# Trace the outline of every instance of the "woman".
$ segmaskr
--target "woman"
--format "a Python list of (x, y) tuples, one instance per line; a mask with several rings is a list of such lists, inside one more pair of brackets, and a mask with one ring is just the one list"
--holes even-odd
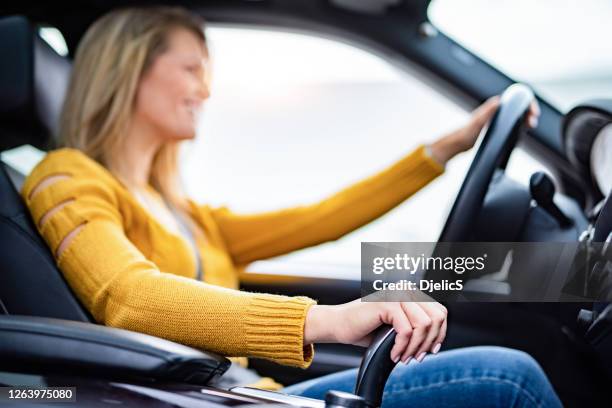
[[(439, 357), (423, 361), (427, 353), (437, 354), (446, 334), (446, 310), (439, 303), (369, 303), (357, 301), (337, 306), (325, 306), (305, 297), (290, 297), (238, 291), (237, 267), (246, 263), (334, 239), (374, 219), (400, 203), (441, 173), (446, 160), (472, 146), (480, 130), (496, 109), (498, 99), (492, 99), (475, 111), (469, 124), (428, 147), (422, 146), (385, 170), (314, 205), (255, 215), (237, 215), (225, 208), (215, 209), (194, 203), (182, 193), (177, 177), (177, 149), (180, 142), (195, 137), (197, 111), (209, 95), (208, 54), (202, 21), (183, 10), (170, 8), (116, 10), (93, 23), (76, 51), (73, 74), (62, 114), (60, 130), (64, 148), (49, 153), (27, 179), (21, 192), (38, 227), (56, 257), (57, 263), (76, 295), (99, 323), (149, 334), (231, 356), (258, 357), (305, 368), (312, 362), (314, 342), (334, 342), (367, 345), (370, 333), (384, 322), (393, 325), (398, 333), (390, 358), (406, 363), (412, 358), (423, 364), (397, 369), (388, 385), (393, 390), (385, 404), (420, 404), (437, 400), (476, 406), (487, 395), (486, 405), (512, 401), (525, 405), (557, 406), (558, 400), (537, 364), (523, 353), (496, 348), (479, 348), (441, 353)], [(347, 384), (354, 383), (354, 371), (294, 387), (293, 392), (314, 396), (326, 388), (346, 389)], [(256, 386), (277, 389), (281, 386), (269, 379), (260, 379)], [(244, 357), (233, 360), (245, 364)]]

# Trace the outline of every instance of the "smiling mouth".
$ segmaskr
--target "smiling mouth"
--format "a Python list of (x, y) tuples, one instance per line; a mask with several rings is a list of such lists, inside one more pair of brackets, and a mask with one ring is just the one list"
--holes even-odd
[(184, 100), (184, 104), (187, 108), (189, 110), (193, 112), (197, 112), (200, 108), (202, 106), (202, 102), (198, 101), (197, 100), (188, 98)]
[(184, 105), (189, 113), (193, 118), (197, 117), (201, 109), (201, 103), (193, 100), (186, 100), (184, 104)]

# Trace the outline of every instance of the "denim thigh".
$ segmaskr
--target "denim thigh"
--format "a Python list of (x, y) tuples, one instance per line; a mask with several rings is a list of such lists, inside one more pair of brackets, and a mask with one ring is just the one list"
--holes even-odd
[[(444, 408), (449, 407), (556, 407), (562, 406), (546, 376), (536, 361), (524, 352), (500, 347), (488, 346), (481, 346), (445, 351), (433, 356), (429, 355), (420, 363), (413, 360), (408, 365), (398, 364), (392, 372), (386, 384), (383, 396), (383, 408), (426, 407)], [(327, 390), (334, 390), (353, 392), (358, 369), (351, 369), (293, 385), (282, 389), (285, 393), (319, 399), (324, 399)]]

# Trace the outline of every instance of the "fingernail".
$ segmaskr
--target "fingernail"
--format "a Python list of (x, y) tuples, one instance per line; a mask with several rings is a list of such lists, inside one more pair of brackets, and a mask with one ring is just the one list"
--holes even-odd
[(534, 117), (531, 117), (529, 121), (532, 128), (536, 128), (538, 124), (538, 119)]
[(441, 343), (437, 343), (439, 344), (436, 344), (432, 350), (433, 355), (434, 354), (436, 354), (440, 351), (441, 345)]
[(416, 359), (419, 363), (422, 362), (425, 357), (427, 353), (426, 352), (422, 352), (417, 358), (418, 359)]
[(400, 357), (399, 355), (393, 358), (392, 359), (393, 362), (396, 363), (399, 361)]
[(410, 357), (408, 357), (404, 363), (405, 365), (409, 365), (407, 364), (411, 361), (412, 357), (411, 355)]

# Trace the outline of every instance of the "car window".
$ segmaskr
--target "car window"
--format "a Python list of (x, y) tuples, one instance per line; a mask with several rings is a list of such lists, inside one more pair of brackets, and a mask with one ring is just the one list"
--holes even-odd
[[(422, 143), (426, 143), (463, 123), (467, 118), (466, 111), (409, 73), (400, 70), (382, 57), (339, 41), (302, 33), (215, 26), (206, 31), (211, 47), (213, 78), (211, 97), (206, 103), (197, 139), (186, 145), (182, 152), (182, 172), (188, 193), (195, 199), (215, 206), (226, 205), (235, 211), (247, 213), (272, 210), (315, 202), (389, 165)], [(253, 264), (249, 269), (310, 275), (321, 273), (328, 277), (359, 277), (360, 241), (436, 241), (471, 158), (469, 153), (450, 162), (445, 174), (393, 211), (342, 239), (271, 260)]]
[(607, 97), (612, 93), (612, 56), (610, 42), (612, 27), (609, 22), (612, 15), (612, 2), (607, 0), (433, 0), (428, 10), (429, 18), (437, 28), (515, 80), (528, 83), (544, 98), (564, 113), (576, 104), (588, 99)]
[[(315, 202), (389, 165), (421, 143), (426, 143), (463, 123), (468, 118), (466, 111), (410, 73), (399, 69), (385, 58), (343, 42), (302, 33), (218, 26), (211, 26), (207, 31), (212, 56), (213, 76), (212, 97), (206, 104), (197, 139), (186, 144), (182, 151), (181, 168), (186, 189), (192, 198), (216, 206), (226, 205), (236, 211), (247, 213), (272, 210)], [(437, 238), (474, 154), (474, 150), (450, 161), (445, 173), (420, 192), (381, 218), (338, 240), (251, 265), (248, 270), (282, 274), (358, 279), (361, 241), (433, 241)], [(526, 185), (532, 172), (547, 169), (519, 147), (513, 153), (506, 169), (510, 176)], [(1, 154), (1, 159), (26, 175), (45, 153), (28, 146), (23, 146)], [(60, 53), (66, 54), (65, 42), (60, 32), (51, 27), (41, 27), (39, 34)]]

